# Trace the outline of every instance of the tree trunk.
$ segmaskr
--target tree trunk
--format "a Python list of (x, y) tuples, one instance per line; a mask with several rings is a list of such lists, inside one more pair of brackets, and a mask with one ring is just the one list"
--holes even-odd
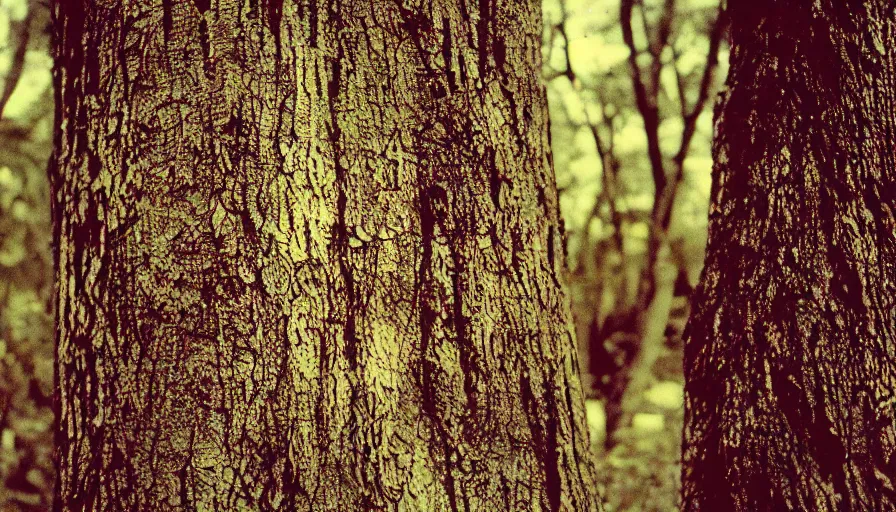
[(611, 378), (610, 389), (605, 405), (606, 415), (606, 435), (604, 445), (607, 453), (618, 444), (618, 435), (620, 430), (631, 426), (632, 420), (643, 402), (644, 394), (654, 382), (653, 368), (662, 353), (666, 338), (665, 334), (671, 315), (678, 266), (672, 260), (670, 242), (662, 241), (658, 248), (659, 254), (652, 258), (654, 267), (651, 276), (653, 292), (649, 302), (642, 310), (635, 312), (637, 344), (630, 361), (626, 362)]
[(896, 21), (891, 2), (822, 0), (815, 2), (738, 0), (730, 3), (733, 47), (727, 89), (717, 111), (714, 180), (706, 266), (694, 300), (686, 341), (686, 411), (683, 456), (683, 510), (745, 510), (867, 511), (896, 509), (896, 361), (896, 228), (891, 211), (896, 205), (894, 110), (896, 104)]
[(494, 0), (415, 1), (59, 0), (55, 1), (57, 122), (52, 179), (58, 283), (58, 510), (598, 510), (564, 274), (565, 258), (549, 149), (545, 95), (539, 78), (541, 22), (538, 3)]

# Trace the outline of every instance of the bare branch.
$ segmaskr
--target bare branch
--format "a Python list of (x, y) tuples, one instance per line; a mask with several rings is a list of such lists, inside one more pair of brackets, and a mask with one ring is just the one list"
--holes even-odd
[(0, 93), (0, 118), (2, 118), (4, 110), (16, 87), (21, 77), (30, 36), (30, 28), (31, 22), (34, 16), (35, 9), (29, 6), (28, 11), (24, 19), (18, 23), (19, 27), (18, 34), (18, 44), (15, 52), (12, 58), (10, 69), (7, 75), (2, 93)]
[(577, 78), (572, 67), (570, 52), (570, 39), (566, 30), (566, 25), (568, 18), (568, 14), (565, 1), (560, 1), (561, 15), (561, 21), (557, 24), (556, 28), (558, 32), (564, 40), (564, 52), (566, 69), (564, 74), (567, 76), (574, 88), (577, 86)]
[(642, 76), (642, 71), (637, 61), (638, 51), (634, 41), (632, 25), (632, 19), (634, 0), (622, 0), (620, 7), (620, 19), (623, 35), (623, 39), (630, 52), (628, 59), (633, 83), (637, 107), (643, 119), (648, 146), (648, 152), (657, 198), (666, 187), (667, 179), (658, 135), (659, 119), (656, 96), (650, 96)]
[[(601, 100), (603, 122), (609, 129), (611, 134), (609, 147), (606, 145), (599, 133), (598, 127), (590, 116), (587, 107), (583, 107), (583, 112), (601, 162), (602, 182), (601, 192), (596, 199), (593, 207), (586, 220), (586, 226), (590, 223), (592, 219), (599, 216), (601, 206), (605, 201), (609, 208), (611, 220), (614, 227), (614, 242), (620, 252), (623, 248), (622, 241), (621, 225), (622, 221), (616, 203), (615, 179), (619, 169), (619, 162), (613, 151), (612, 133), (613, 129), (612, 118), (606, 115), (606, 104)], [(566, 24), (568, 17), (565, 1), (560, 1), (562, 17), (556, 28), (565, 41), (564, 49), (566, 58), (566, 75), (575, 89), (579, 89), (580, 84), (574, 71), (569, 52), (569, 40), (566, 29)], [(586, 240), (588, 236), (587, 227), (584, 234)]]
[(710, 42), (705, 66), (698, 92), (698, 97), (692, 109), (683, 117), (684, 125), (680, 147), (673, 160), (675, 167), (675, 174), (671, 182), (669, 189), (660, 199), (654, 210), (654, 222), (663, 229), (668, 228), (671, 218), (671, 212), (678, 189), (684, 174), (684, 161), (688, 154), (693, 137), (696, 131), (696, 122), (706, 106), (710, 88), (714, 80), (715, 72), (718, 66), (718, 53), (727, 22), (727, 16), (720, 1), (719, 11), (710, 33)]
[(675, 15), (675, 0), (665, 0), (663, 12), (657, 28), (657, 36), (652, 44), (651, 53), (652, 58), (651, 75), (650, 80), (654, 101), (658, 98), (660, 89), (660, 76), (663, 65), (661, 57), (664, 50), (668, 44), (671, 33), (672, 21)]
[(684, 117), (684, 129), (680, 148), (674, 160), (682, 163), (689, 149), (690, 143), (695, 132), (697, 120), (705, 108), (718, 65), (718, 55), (721, 43), (727, 24), (727, 15), (723, 7), (724, 0), (719, 5), (718, 14), (710, 32), (709, 48), (696, 102), (691, 110)]
[(676, 77), (676, 83), (680, 109), (680, 114), (683, 119), (687, 117), (688, 113), (687, 101), (685, 89), (684, 79), (678, 66), (678, 61), (680, 57), (680, 53), (672, 45), (673, 57), (672, 67)]

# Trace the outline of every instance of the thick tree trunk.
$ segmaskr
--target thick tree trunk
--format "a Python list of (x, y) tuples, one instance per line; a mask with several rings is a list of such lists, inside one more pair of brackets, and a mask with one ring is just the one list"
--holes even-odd
[(706, 268), (694, 301), (686, 342), (686, 422), (683, 453), (683, 508), (687, 510), (820, 510), (896, 510), (896, 361), (896, 230), (891, 209), (896, 208), (896, 118), (896, 19), (891, 2), (822, 0), (817, 2), (736, 0), (730, 3), (733, 47), (728, 87), (717, 112), (716, 161)]
[(564, 276), (563, 242), (549, 151), (545, 97), (539, 78), (541, 25), (538, 2), (490, 0), (417, 1), (56, 0), (58, 125), (52, 178), (58, 265), (58, 486), (55, 506), (60, 510), (598, 510)]

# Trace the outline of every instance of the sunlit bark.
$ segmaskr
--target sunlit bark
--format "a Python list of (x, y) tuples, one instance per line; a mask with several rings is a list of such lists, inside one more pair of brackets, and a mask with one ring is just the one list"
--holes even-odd
[(564, 278), (563, 240), (549, 151), (545, 95), (539, 77), (541, 24), (538, 2), (456, 0), (435, 2), (159, 0), (56, 1), (58, 121), (52, 178), (58, 262), (58, 510), (598, 510)]

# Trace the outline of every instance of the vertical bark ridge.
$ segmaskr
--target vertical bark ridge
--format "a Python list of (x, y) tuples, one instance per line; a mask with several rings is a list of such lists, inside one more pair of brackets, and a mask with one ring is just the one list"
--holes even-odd
[(687, 510), (884, 510), (896, 507), (896, 412), (893, 407), (894, 383), (896, 243), (891, 213), (896, 202), (896, 169), (893, 127), (896, 19), (884, 1), (730, 3), (733, 49), (727, 89), (717, 110), (714, 180), (706, 267), (696, 294), (686, 340), (686, 421), (683, 452), (683, 508)]
[(540, 19), (537, 4), (452, 2), (174, 0), (56, 3), (59, 109), (53, 181), (58, 263), (59, 478), (56, 507), (68, 510), (482, 510), (598, 510), (574, 346), (558, 248), (562, 242), (549, 152), (544, 90), (533, 70), (540, 69)]

